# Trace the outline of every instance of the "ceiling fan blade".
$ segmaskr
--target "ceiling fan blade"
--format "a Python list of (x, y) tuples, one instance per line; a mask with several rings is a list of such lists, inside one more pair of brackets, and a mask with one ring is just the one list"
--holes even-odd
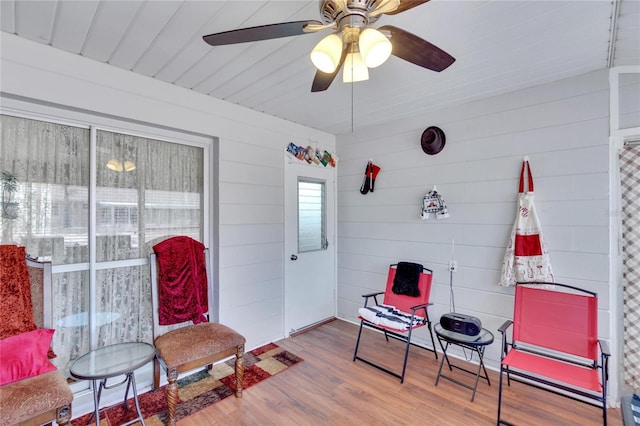
[(378, 7), (369, 13), (369, 17), (374, 17), (382, 14), (394, 12), (400, 5), (400, 0), (383, 0), (378, 6)]
[(317, 31), (318, 26), (324, 27), (320, 21), (312, 20), (308, 21), (298, 21), (281, 23), (259, 26), (245, 28), (216, 33), (203, 36), (204, 41), (213, 46), (227, 45), (232, 44), (265, 40), (293, 36), (304, 34)]
[(347, 54), (348, 48), (343, 49), (341, 57), (338, 65), (333, 73), (327, 73), (317, 70), (312, 84), (311, 92), (318, 92), (327, 90), (344, 64)]
[(394, 15), (405, 11), (413, 8), (429, 1), (430, 0), (400, 0), (400, 4), (397, 8), (393, 10), (388, 12), (384, 12), (385, 14), (390, 15)]
[(455, 58), (436, 46), (406, 31), (391, 25), (387, 25), (377, 29), (380, 31), (388, 31), (391, 35), (392, 51), (392, 55), (422, 67), (439, 72), (445, 69), (455, 62)]

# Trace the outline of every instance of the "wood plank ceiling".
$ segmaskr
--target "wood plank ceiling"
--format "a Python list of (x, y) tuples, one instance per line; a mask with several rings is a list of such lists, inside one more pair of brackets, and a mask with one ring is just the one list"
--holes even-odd
[[(617, 65), (640, 65), (640, 0), (564, 0), (542, 1), (538, 0), (468, 1), (434, 0), (398, 15), (383, 15), (374, 26), (389, 24), (400, 27), (425, 39), (453, 55), (458, 60), (441, 74), (427, 70), (393, 57), (380, 67), (370, 70), (369, 81), (352, 84), (342, 83), (340, 74), (326, 92), (310, 93), (315, 70), (309, 59), (309, 52), (328, 32), (229, 46), (212, 47), (203, 42), (202, 35), (244, 27), (298, 20), (320, 20), (319, 0), (230, 1), (52, 0), (2, 0), (0, 4), (1, 30), (127, 70), (335, 134), (339, 134), (411, 115), (424, 115), (433, 110)], [(615, 40), (615, 50), (609, 50), (611, 34)]]

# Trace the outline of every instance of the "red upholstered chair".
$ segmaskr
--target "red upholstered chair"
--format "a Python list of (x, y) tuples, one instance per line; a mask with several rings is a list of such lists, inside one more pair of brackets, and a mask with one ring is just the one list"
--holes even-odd
[[(0, 248), (0, 310), (2, 317), (0, 327), (0, 363), (2, 381), (8, 380), (6, 384), (0, 385), (0, 425), (38, 425), (55, 421), (60, 425), (68, 425), (71, 419), (71, 407), (73, 395), (65, 378), (49, 361), (48, 354), (54, 355), (50, 349), (50, 342), (53, 335), (51, 313), (45, 302), (50, 300), (51, 282), (51, 266), (49, 262), (41, 263), (26, 257), (24, 247), (3, 244)], [(16, 380), (16, 375), (25, 377)]]
[[(501, 407), (503, 391), (503, 375), (507, 377), (508, 385), (513, 380), (556, 393), (583, 402), (587, 402), (602, 408), (603, 424), (607, 424), (606, 403), (609, 349), (605, 342), (598, 339), (598, 301), (596, 293), (560, 283), (517, 283), (515, 291), (514, 318), (504, 323), (499, 330), (502, 334), (502, 356), (499, 387), (497, 424), (510, 424), (501, 418)], [(510, 342), (507, 335), (508, 328), (513, 328)]]
[(167, 414), (167, 425), (176, 424), (176, 410), (178, 398), (177, 375), (197, 368), (208, 366), (232, 356), (236, 356), (235, 367), (236, 382), (235, 397), (242, 398), (242, 382), (244, 374), (244, 352), (245, 338), (227, 326), (207, 321), (211, 308), (209, 302), (211, 298), (210, 275), (207, 257), (207, 251), (201, 243), (188, 237), (178, 237), (167, 239), (155, 245), (150, 259), (153, 308), (154, 342), (156, 349), (156, 359), (154, 363), (154, 390), (159, 387), (161, 365), (166, 372), (168, 383), (166, 390)]
[[(429, 318), (428, 311), (432, 279), (432, 271), (417, 264), (402, 262), (398, 264), (389, 265), (386, 287), (385, 292), (377, 292), (363, 295), (364, 299), (364, 307), (359, 309), (359, 317), (361, 321), (353, 357), (353, 361), (359, 360), (391, 375), (398, 378), (403, 384), (413, 330), (427, 325), (433, 349), (423, 348), (434, 352), (436, 360), (438, 356), (435, 347), (431, 322)], [(391, 337), (406, 343), (401, 373), (399, 374), (386, 367), (377, 364), (358, 355), (363, 326), (383, 332), (387, 343)], [(400, 294), (394, 292), (394, 285), (398, 268), (403, 266), (417, 269), (417, 280), (418, 295)], [(378, 303), (379, 295), (384, 295), (382, 304)], [(373, 298), (373, 304), (369, 303)]]

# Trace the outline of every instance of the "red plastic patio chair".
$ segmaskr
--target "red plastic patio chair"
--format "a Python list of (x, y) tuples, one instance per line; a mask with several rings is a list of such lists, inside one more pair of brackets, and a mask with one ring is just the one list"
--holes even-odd
[[(353, 361), (359, 360), (391, 375), (398, 378), (403, 383), (405, 374), (410, 345), (413, 344), (411, 340), (413, 330), (424, 326), (428, 327), (433, 349), (415, 345), (424, 349), (433, 351), (436, 359), (438, 358), (435, 346), (431, 322), (429, 318), (427, 308), (433, 303), (429, 303), (432, 279), (432, 271), (419, 265), (405, 262), (398, 264), (392, 264), (389, 268), (385, 292), (378, 292), (362, 295), (365, 299), (364, 307), (359, 309), (359, 317), (361, 321), (353, 357)], [(390, 336), (406, 343), (401, 375), (385, 367), (358, 356), (358, 352), (363, 326), (384, 332), (387, 343)], [(413, 265), (419, 270), (419, 274), (417, 283), (418, 295), (398, 294), (393, 291), (398, 266), (402, 264)], [(384, 294), (383, 303), (379, 305), (377, 296)], [(369, 305), (370, 298), (374, 300), (374, 305)]]
[[(514, 320), (505, 322), (499, 330), (502, 334), (502, 357), (501, 361), (497, 424), (511, 424), (501, 418), (503, 372), (507, 377), (508, 385), (513, 380), (602, 408), (603, 424), (607, 424), (606, 403), (609, 352), (607, 343), (598, 339), (597, 329), (598, 323), (597, 315), (598, 301), (596, 293), (568, 285), (556, 283), (533, 282), (529, 283), (517, 283), (515, 291)], [(507, 329), (512, 326), (512, 338), (509, 344), (507, 337)]]

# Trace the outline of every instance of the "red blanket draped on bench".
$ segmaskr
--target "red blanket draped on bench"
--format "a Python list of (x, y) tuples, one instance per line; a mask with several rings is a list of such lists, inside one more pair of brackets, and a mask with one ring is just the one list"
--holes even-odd
[(0, 339), (35, 330), (36, 326), (33, 313), (30, 282), (26, 261), (25, 247), (21, 247), (14, 245), (0, 245), (0, 291)]

